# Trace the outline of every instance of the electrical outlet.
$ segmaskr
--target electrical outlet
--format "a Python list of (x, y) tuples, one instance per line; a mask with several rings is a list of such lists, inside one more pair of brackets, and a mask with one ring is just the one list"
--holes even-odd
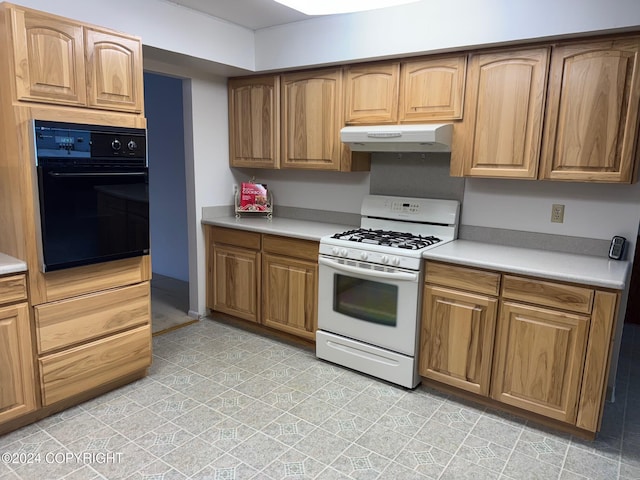
[(552, 205), (551, 216), (551, 222), (556, 223), (563, 223), (564, 219), (564, 211), (565, 205), (561, 204), (554, 204)]

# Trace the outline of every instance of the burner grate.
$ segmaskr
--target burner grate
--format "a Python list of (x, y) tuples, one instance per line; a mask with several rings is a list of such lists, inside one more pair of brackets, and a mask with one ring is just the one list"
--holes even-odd
[(441, 241), (442, 240), (434, 236), (428, 236), (418, 235), (406, 232), (400, 232), (383, 230), (365, 229), (356, 229), (334, 234), (331, 238), (369, 244), (376, 245), (414, 250), (425, 248)]

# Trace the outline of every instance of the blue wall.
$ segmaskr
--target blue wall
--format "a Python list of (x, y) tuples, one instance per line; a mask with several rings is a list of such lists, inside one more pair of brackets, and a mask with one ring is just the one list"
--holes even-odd
[(145, 103), (145, 112), (147, 119), (149, 174), (150, 220), (151, 250), (153, 272), (186, 281), (189, 281), (188, 261), (186, 182), (185, 175), (183, 106), (182, 99), (182, 80), (145, 72), (144, 77)]

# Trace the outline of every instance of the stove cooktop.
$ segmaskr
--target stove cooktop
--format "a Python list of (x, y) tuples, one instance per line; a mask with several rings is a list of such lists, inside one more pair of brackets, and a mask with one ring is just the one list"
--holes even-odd
[(400, 248), (410, 250), (419, 250), (435, 244), (441, 242), (441, 239), (434, 236), (418, 235), (410, 233), (378, 229), (373, 229), (359, 228), (335, 234), (331, 236), (331, 238), (371, 245), (376, 245), (395, 248)]

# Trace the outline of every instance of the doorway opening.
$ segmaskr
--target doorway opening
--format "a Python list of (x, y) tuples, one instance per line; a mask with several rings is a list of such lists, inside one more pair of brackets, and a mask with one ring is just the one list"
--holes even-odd
[(189, 314), (189, 276), (187, 210), (182, 79), (154, 73), (144, 72), (145, 110), (147, 125), (149, 172), (149, 208), (152, 269), (151, 292), (152, 316), (152, 331), (154, 335), (171, 330), (195, 321)]

